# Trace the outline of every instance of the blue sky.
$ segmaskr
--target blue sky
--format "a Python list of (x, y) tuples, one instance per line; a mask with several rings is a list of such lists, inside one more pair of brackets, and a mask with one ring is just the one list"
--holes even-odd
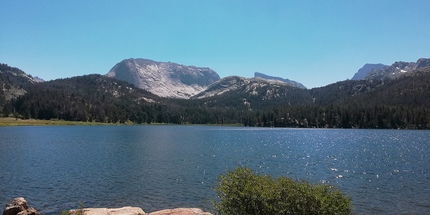
[(24, 0), (1, 0), (0, 5), (0, 62), (19, 68), (34, 76), (38, 76), (46, 80), (91, 74), (105, 74), (117, 63), (126, 58), (144, 58), (160, 61), (213, 68), (221, 77), (233, 75), (252, 77), (255, 71), (300, 82), (309, 88), (317, 87), (352, 78), (355, 72), (366, 63), (378, 63), (391, 64), (397, 61), (415, 62), (420, 58), (430, 58), (430, 0), (359, 0), (291, 1), (287, 0), (275, 1), (230, 0), (226, 1), (193, 0), (111, 0), (75, 0), (71, 1), (45, 0), (32, 1)]

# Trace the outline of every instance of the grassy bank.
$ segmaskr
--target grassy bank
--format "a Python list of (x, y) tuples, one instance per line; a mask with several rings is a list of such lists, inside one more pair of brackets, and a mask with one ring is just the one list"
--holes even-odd
[(61, 125), (116, 125), (114, 124), (107, 123), (89, 122), (70, 121), (58, 120), (44, 120), (28, 119), (22, 120), (24, 119), (18, 119), (11, 117), (6, 117), (4, 118), (0, 118), (0, 126), (40, 126)]
[[(112, 123), (90, 122), (73, 121), (55, 120), (57, 119), (49, 120), (27, 119), (23, 119), (11, 117), (2, 117), (4, 118), (0, 118), (0, 126), (40, 126), (61, 125), (133, 125), (134, 123), (130, 121), (128, 121), (124, 123)], [(241, 124), (202, 124), (200, 125), (209, 126), (244, 126)], [(151, 123), (151, 125), (170, 125), (167, 123)], [(185, 125), (193, 125), (191, 124), (182, 124)]]

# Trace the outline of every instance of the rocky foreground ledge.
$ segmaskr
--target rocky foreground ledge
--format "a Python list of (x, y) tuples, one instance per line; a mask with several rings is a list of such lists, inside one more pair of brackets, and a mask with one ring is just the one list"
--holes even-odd
[[(68, 213), (71, 215), (213, 215), (210, 213), (204, 211), (198, 208), (184, 208), (168, 209), (149, 213), (145, 213), (141, 208), (128, 206), (129, 207), (115, 208), (87, 208), (72, 210)], [(29, 208), (25, 199), (21, 197), (16, 198), (8, 203), (6, 205), (3, 215), (41, 215), (33, 208)]]

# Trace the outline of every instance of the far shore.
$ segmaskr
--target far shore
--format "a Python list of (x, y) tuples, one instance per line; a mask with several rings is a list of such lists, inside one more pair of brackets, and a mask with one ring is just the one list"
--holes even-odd
[(121, 125), (119, 124), (110, 123), (92, 122), (86, 122), (74, 121), (54, 120), (49, 120), (29, 119), (24, 119), (9, 117), (3, 117), (5, 118), (0, 118), (0, 126), (41, 126), (62, 125)]
[[(93, 122), (71, 121), (60, 120), (56, 119), (47, 120), (31, 119), (23, 119), (11, 117), (0, 117), (0, 127), (3, 126), (57, 126), (66, 125), (64, 126), (73, 125), (79, 125), (84, 126), (84, 125), (88, 126), (101, 125), (111, 126), (116, 125), (138, 125), (134, 123), (129, 121), (128, 121), (124, 123), (113, 123)], [(195, 125), (216, 126), (244, 126), (241, 124), (181, 124), (184, 125)], [(169, 125), (171, 124), (163, 123), (153, 123), (149, 124), (140, 124), (143, 125)], [(175, 125), (177, 124), (173, 124), (171, 125)]]

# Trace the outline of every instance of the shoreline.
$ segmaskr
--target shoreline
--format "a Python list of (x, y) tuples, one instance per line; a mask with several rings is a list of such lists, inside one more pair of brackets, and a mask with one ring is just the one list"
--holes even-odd
[(183, 123), (185, 124), (162, 123), (149, 123), (137, 124), (130, 121), (127, 121), (123, 123), (92, 122), (72, 121), (59, 120), (57, 119), (46, 120), (34, 119), (23, 119), (12, 117), (0, 117), (0, 127), (25, 126), (116, 126), (139, 125), (167, 125), (190, 126), (208, 126), (231, 127), (244, 127), (267, 128), (289, 128), (312, 129), (352, 129), (367, 130), (365, 129), (374, 130), (430, 130), (430, 129), (408, 128), (357, 128), (355, 127), (351, 128), (317, 127), (310, 128), (294, 127), (275, 127), (253, 126), (245, 126), (241, 124), (191, 124)]
[(86, 122), (74, 121), (54, 120), (49, 120), (29, 119), (22, 119), (10, 117), (3, 117), (1, 118), (0, 119), (0, 127), (15, 126), (45, 126), (66, 125), (125, 125), (123, 124), (106, 123), (94, 122)]
[(118, 123), (113, 123), (93, 122), (71, 121), (60, 120), (56, 119), (49, 120), (31, 119), (23, 119), (11, 117), (0, 117), (0, 127), (17, 126), (69, 126), (73, 125), (80, 126), (110, 126), (133, 125), (186, 125), (184, 126), (190, 125), (213, 126), (229, 126), (240, 127), (244, 125), (238, 124), (173, 124), (163, 123), (137, 124), (132, 122)]

